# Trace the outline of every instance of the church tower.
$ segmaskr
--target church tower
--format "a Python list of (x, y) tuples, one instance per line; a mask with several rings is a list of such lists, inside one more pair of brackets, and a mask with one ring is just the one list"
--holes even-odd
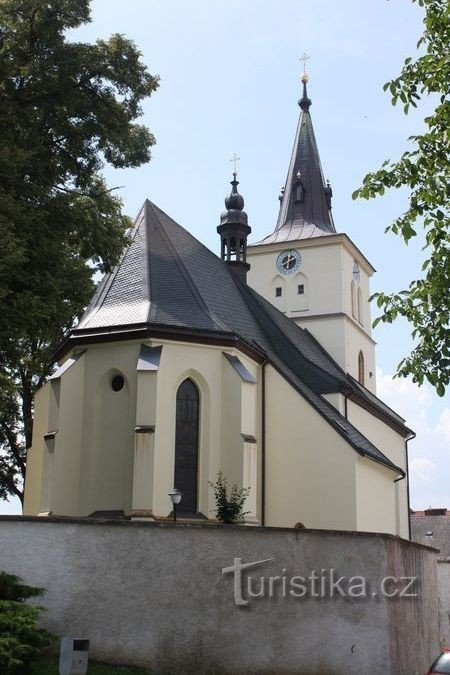
[(370, 293), (369, 280), (375, 270), (367, 259), (345, 233), (336, 232), (331, 211), (332, 191), (329, 181), (325, 183), (310, 113), (311, 102), (307, 90), (308, 76), (305, 71), (301, 77), (303, 93), (299, 101), (300, 115), (285, 185), (281, 190), (279, 214), (275, 230), (260, 241), (248, 247), (247, 258), (251, 266), (247, 283), (299, 325), (309, 331), (337, 362), (340, 366), (368, 389), (375, 393), (375, 343), (371, 335)]

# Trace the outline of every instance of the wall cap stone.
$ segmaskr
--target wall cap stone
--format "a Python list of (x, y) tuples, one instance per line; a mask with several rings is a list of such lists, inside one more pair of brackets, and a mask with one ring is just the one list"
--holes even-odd
[[(140, 521), (125, 519), (117, 519), (63, 516), (36, 516), (0, 515), (0, 522), (13, 523), (31, 522), (49, 525), (56, 524), (77, 524), (82, 525), (139, 528), (161, 528), (196, 529), (229, 531), (241, 530), (250, 536), (255, 533), (263, 534), (269, 536), (273, 533), (295, 534), (297, 538), (308, 535), (323, 536), (334, 536), (370, 538), (376, 538), (438, 553), (438, 549), (421, 543), (410, 541), (388, 533), (366, 532), (361, 531), (299, 528), (260, 526), (247, 527), (241, 524), (230, 525), (219, 523), (187, 522), (159, 521)], [(444, 560), (440, 562), (450, 562), (450, 559)]]

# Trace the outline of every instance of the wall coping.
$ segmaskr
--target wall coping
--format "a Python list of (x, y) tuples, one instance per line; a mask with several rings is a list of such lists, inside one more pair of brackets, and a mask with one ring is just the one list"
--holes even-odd
[[(166, 528), (212, 530), (220, 530), (224, 532), (239, 530), (244, 531), (251, 536), (255, 533), (262, 533), (267, 536), (273, 533), (295, 534), (297, 537), (310, 534), (320, 536), (328, 535), (333, 536), (364, 537), (377, 538), (390, 541), (394, 541), (402, 545), (408, 545), (417, 548), (439, 553), (439, 549), (423, 544), (405, 539), (391, 534), (385, 533), (345, 530), (337, 530), (313, 528), (297, 528), (261, 526), (248, 526), (241, 524), (232, 525), (219, 523), (155, 521), (145, 521), (120, 519), (97, 518), (62, 516), (36, 516), (0, 515), (0, 523), (5, 522), (53, 524), (68, 524), (137, 528), (141, 529)], [(445, 561), (450, 562), (450, 558)]]

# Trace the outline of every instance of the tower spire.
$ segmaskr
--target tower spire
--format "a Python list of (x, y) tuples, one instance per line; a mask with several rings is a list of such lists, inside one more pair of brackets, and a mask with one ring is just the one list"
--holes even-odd
[(274, 232), (259, 243), (270, 243), (278, 241), (288, 241), (325, 235), (336, 231), (331, 212), (331, 202), (332, 192), (330, 183), (325, 183), (311, 119), (310, 110), (312, 102), (308, 95), (307, 87), (309, 80), (309, 76), (306, 71), (306, 62), (309, 58), (305, 53), (301, 58), (304, 64), (300, 80), (302, 87), (302, 95), (298, 102), (301, 111), (285, 185), (280, 196), (280, 211)]

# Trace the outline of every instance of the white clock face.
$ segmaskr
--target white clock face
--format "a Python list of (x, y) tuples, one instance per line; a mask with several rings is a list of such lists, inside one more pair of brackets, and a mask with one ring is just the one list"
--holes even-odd
[(359, 284), (360, 278), (360, 272), (358, 263), (355, 261), (353, 264), (353, 278), (355, 283), (358, 284)]
[(279, 254), (276, 263), (277, 270), (283, 275), (287, 275), (295, 273), (299, 268), (301, 264), (302, 260), (302, 256), (298, 251), (294, 250), (288, 250)]

